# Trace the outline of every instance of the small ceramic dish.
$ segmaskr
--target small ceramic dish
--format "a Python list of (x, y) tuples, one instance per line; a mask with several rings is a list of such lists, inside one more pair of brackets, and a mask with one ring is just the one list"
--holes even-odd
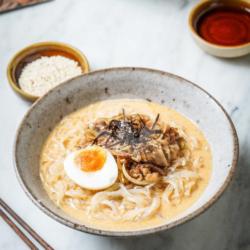
[(60, 55), (74, 60), (78, 62), (82, 69), (83, 73), (89, 73), (89, 65), (87, 59), (83, 53), (79, 50), (67, 44), (59, 42), (39, 42), (41, 43), (36, 43), (26, 47), (15, 54), (8, 64), (7, 70), (7, 74), (8, 80), (10, 84), (14, 91), (15, 91), (24, 98), (30, 101), (35, 101), (40, 97), (29, 94), (21, 89), (18, 83), (18, 79), (20, 75), (23, 68), (29, 63), (43, 56), (51, 56)]
[(203, 0), (198, 3), (191, 11), (189, 15), (188, 23), (191, 34), (198, 46), (206, 52), (214, 56), (225, 58), (231, 58), (238, 57), (246, 55), (250, 53), (250, 42), (241, 45), (229, 46), (218, 45), (209, 42), (202, 38), (198, 33), (196, 29), (196, 24), (199, 17), (208, 10), (218, 4), (222, 6), (233, 7), (238, 7), (240, 6), (245, 8), (250, 9), (250, 4), (249, 0), (222, 0), (218, 1), (218, 0), (214, 1), (210, 0)]
[[(15, 170), (22, 187), (28, 196), (38, 207), (52, 218), (68, 226), (81, 231), (99, 235), (116, 236), (131, 236), (148, 234), (168, 229), (186, 222), (202, 213), (214, 203), (222, 194), (228, 185), (235, 171), (238, 157), (238, 138), (233, 123), (221, 105), (208, 93), (196, 85), (182, 78), (165, 72), (140, 68), (114, 68), (92, 72), (70, 80), (52, 89), (34, 104), (25, 116), (17, 132), (14, 152)], [(102, 230), (86, 225), (68, 215), (56, 206), (50, 199), (43, 186), (39, 175), (40, 163), (40, 155), (42, 147), (49, 134), (59, 121), (66, 115), (92, 103), (107, 99), (118, 99), (127, 98), (145, 99), (165, 105), (176, 110), (197, 123), (205, 135), (211, 147), (213, 158), (213, 165), (212, 176), (206, 189), (194, 204), (175, 218), (165, 222), (161, 226), (151, 227), (141, 230)]]

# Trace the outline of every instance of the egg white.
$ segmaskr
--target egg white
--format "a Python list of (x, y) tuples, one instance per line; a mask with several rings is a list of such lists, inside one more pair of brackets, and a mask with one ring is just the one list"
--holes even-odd
[[(68, 177), (74, 182), (80, 186), (87, 189), (92, 190), (99, 190), (104, 189), (114, 184), (118, 176), (118, 169), (117, 164), (112, 154), (107, 150), (103, 148), (101, 149), (104, 150), (106, 154), (106, 160), (102, 168), (96, 171), (90, 172), (88, 172), (84, 171), (77, 166), (76, 167), (75, 161), (75, 157), (81, 152), (85, 150), (86, 149), (82, 149), (71, 153), (67, 155), (64, 161), (64, 169)], [(91, 145), (87, 149), (91, 149)]]

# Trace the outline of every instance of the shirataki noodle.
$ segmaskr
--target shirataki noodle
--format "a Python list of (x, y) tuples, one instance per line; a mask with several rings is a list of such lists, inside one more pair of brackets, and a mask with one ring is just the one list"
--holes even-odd
[[(88, 109), (84, 109), (64, 118), (54, 130), (45, 144), (41, 157), (41, 170), (40, 175), (45, 188), (51, 197), (59, 207), (69, 207), (74, 210), (84, 212), (88, 218), (93, 218), (104, 221), (108, 220), (118, 224), (124, 221), (142, 221), (159, 216), (163, 216), (162, 207), (167, 206), (177, 207), (188, 198), (198, 189), (203, 177), (202, 170), (206, 164), (203, 155), (198, 152), (209, 151), (209, 146), (193, 134), (189, 134), (186, 129), (174, 121), (164, 120), (164, 115), (160, 109), (160, 113), (147, 112), (143, 113), (141, 108), (132, 110), (133, 105), (127, 101), (127, 108), (118, 108), (103, 114), (107, 116), (100, 116), (98, 112), (102, 106), (100, 104)], [(94, 144), (106, 148), (112, 153), (117, 163), (119, 173), (116, 183), (104, 190), (98, 191), (87, 190), (74, 183), (65, 173), (63, 163), (66, 156), (71, 152)], [(141, 107), (151, 107), (149, 103), (142, 101)], [(96, 115), (88, 116), (91, 112), (96, 111)]]

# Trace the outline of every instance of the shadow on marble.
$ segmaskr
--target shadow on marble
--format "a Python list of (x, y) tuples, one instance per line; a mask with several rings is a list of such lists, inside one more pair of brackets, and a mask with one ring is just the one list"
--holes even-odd
[[(250, 71), (250, 55), (250, 54), (247, 55), (242, 57), (236, 58), (227, 58), (229, 59), (223, 58), (219, 58), (215, 57), (215, 60), (220, 61), (229, 65), (234, 65), (238, 67), (240, 67), (249, 68)], [(249, 83), (250, 81), (250, 72), (249, 73)]]

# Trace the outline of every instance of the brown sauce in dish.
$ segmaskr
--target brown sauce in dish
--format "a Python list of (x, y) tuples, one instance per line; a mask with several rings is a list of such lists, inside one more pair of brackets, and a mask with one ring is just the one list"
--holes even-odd
[(216, 3), (211, 5), (208, 9), (202, 12), (198, 17), (196, 21), (196, 29), (198, 33), (202, 38), (211, 43), (219, 45), (228, 46), (235, 46), (245, 44), (250, 42), (250, 8), (246, 6), (237, 5), (228, 5)]

